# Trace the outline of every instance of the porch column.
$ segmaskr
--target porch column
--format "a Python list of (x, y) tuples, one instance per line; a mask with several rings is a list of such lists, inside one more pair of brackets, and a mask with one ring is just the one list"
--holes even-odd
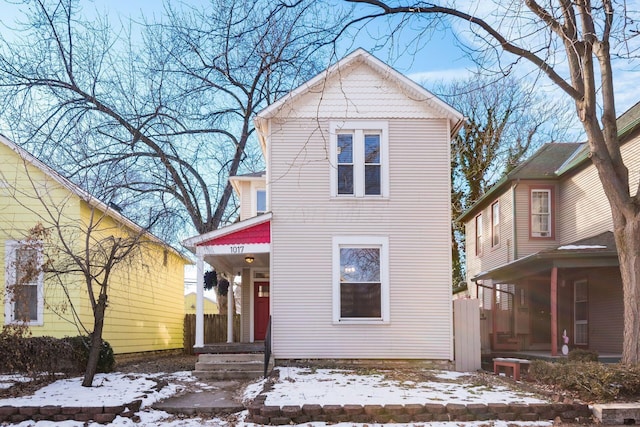
[(557, 267), (553, 266), (551, 273), (550, 291), (551, 329), (551, 356), (558, 356), (558, 287), (558, 276)]
[(233, 343), (233, 321), (235, 308), (233, 304), (234, 304), (233, 291), (233, 279), (232, 279), (228, 289), (227, 296), (227, 339), (227, 343)]
[(196, 280), (197, 288), (196, 311), (195, 346), (196, 348), (204, 346), (204, 262), (203, 260), (204, 256), (201, 252), (199, 246), (196, 250), (197, 256), (197, 276)]

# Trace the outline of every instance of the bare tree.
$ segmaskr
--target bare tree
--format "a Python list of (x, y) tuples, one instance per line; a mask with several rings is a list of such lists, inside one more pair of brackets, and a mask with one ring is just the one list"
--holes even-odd
[(628, 10), (627, 3), (604, 0), (595, 3), (583, 1), (574, 2), (564, 1), (541, 4), (534, 0), (526, 0), (522, 3), (496, 2), (485, 15), (478, 12), (478, 16), (460, 9), (432, 3), (420, 2), (401, 4), (377, 0), (346, 0), (350, 2), (371, 6), (370, 12), (352, 22), (361, 22), (385, 16), (401, 15), (425, 29), (436, 23), (467, 23), (476, 43), (486, 47), (485, 52), (504, 52), (511, 68), (523, 60), (545, 74), (556, 88), (575, 103), (575, 110), (585, 132), (591, 153), (591, 159), (597, 170), (611, 209), (624, 292), (624, 339), (622, 362), (627, 363), (640, 363), (640, 266), (640, 188), (630, 191), (628, 171), (622, 159), (616, 121), (613, 68), (612, 63), (617, 53), (632, 55), (632, 37), (638, 36), (637, 11)]
[[(12, 239), (16, 244), (11, 249), (14, 256), (15, 279), (7, 290), (15, 305), (13, 316), (16, 321), (30, 321), (36, 317), (36, 292), (43, 292), (44, 306), (62, 319), (75, 325), (80, 335), (89, 336), (89, 355), (82, 386), (91, 387), (96, 374), (103, 341), (103, 330), (108, 304), (108, 299), (114, 278), (126, 276), (130, 271), (139, 271), (143, 257), (148, 261), (150, 255), (144, 256), (149, 244), (160, 244), (148, 232), (125, 219), (107, 205), (80, 190), (67, 190), (75, 187), (60, 177), (58, 181), (41, 177), (41, 173), (33, 174), (32, 162), (39, 164), (37, 160), (25, 158), (24, 163), (19, 164), (16, 175), (1, 174), (5, 198), (2, 209), (13, 218), (27, 218), (36, 220), (27, 230), (25, 220), (11, 222), (10, 218), (4, 217), (2, 223), (10, 226), (1, 231), (5, 239)], [(76, 289), (84, 289), (91, 309), (91, 325), (80, 313), (83, 301), (78, 298)], [(37, 291), (35, 278), (41, 275), (48, 292)]]
[[(563, 105), (558, 101), (550, 101), (536, 92), (534, 88), (527, 88), (513, 78), (490, 79), (479, 74), (467, 80), (438, 85), (433, 91), (468, 118), (461, 131), (453, 140), (451, 148), (452, 218), (456, 218), (474, 203), (500, 178), (515, 167), (545, 142), (562, 141), (570, 134), (567, 124), (571, 122), (568, 105)], [(454, 285), (465, 281), (463, 269), (464, 259), (464, 226), (454, 221), (452, 225), (452, 239), (453, 281)]]
[(26, 143), (37, 156), (50, 158), (70, 177), (104, 199), (102, 192), (114, 195), (114, 200), (129, 216), (146, 215), (148, 210), (163, 212), (166, 220), (159, 223), (169, 229), (155, 232), (169, 238), (191, 225), (198, 234), (211, 231), (235, 217), (231, 187), (226, 178), (239, 172), (262, 168), (257, 141), (253, 137), (252, 118), (255, 112), (303, 81), (316, 69), (315, 60), (322, 57), (321, 45), (327, 33), (327, 23), (333, 19), (313, 1), (284, 2), (212, 0), (206, 7), (166, 6), (166, 14), (157, 21), (114, 30), (104, 18), (89, 19), (81, 17), (75, 0), (28, 0), (33, 10), (26, 23), (16, 29), (22, 32), (0, 40), (0, 102), (15, 139)]

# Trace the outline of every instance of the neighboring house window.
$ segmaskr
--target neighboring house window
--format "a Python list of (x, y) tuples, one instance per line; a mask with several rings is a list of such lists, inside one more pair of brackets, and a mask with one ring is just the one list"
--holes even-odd
[(492, 247), (497, 247), (500, 243), (500, 213), (499, 202), (497, 201), (491, 205), (491, 229), (492, 233), (491, 240)]
[(531, 237), (552, 237), (552, 193), (551, 189), (532, 189), (531, 192), (530, 206), (531, 218)]
[(478, 257), (482, 255), (482, 232), (483, 228), (482, 219), (482, 214), (480, 214), (476, 216), (475, 221), (475, 253)]
[(36, 242), (29, 242), (7, 241), (5, 245), (5, 264), (6, 268), (5, 281), (5, 323), (24, 323), (32, 325), (43, 325), (43, 309), (44, 305), (43, 296), (42, 246)]
[(367, 322), (377, 323), (389, 321), (388, 237), (333, 237), (333, 255), (334, 283), (333, 287), (334, 303), (333, 313), (334, 321), (342, 323), (356, 322), (360, 323)]
[(332, 196), (344, 196), (361, 197), (388, 196), (388, 126), (386, 122), (353, 121), (355, 122), (339, 122), (331, 123), (331, 157), (336, 166), (332, 172), (331, 180)]
[(504, 311), (508, 311), (513, 310), (514, 305), (515, 285), (511, 284), (495, 284), (496, 292), (496, 305), (498, 309)]
[(267, 211), (266, 202), (266, 190), (262, 189), (256, 191), (256, 214), (259, 215), (263, 214)]
[(588, 282), (585, 280), (574, 281), (574, 345), (588, 345)]

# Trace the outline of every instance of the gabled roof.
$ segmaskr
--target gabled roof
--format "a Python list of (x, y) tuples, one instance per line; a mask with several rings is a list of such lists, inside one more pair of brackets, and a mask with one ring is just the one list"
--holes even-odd
[[(550, 143), (546, 144), (523, 163), (501, 179), (495, 184), (479, 199), (455, 220), (459, 222), (464, 222), (475, 212), (485, 204), (487, 200), (500, 194), (511, 181), (518, 179), (541, 179), (558, 178), (589, 161), (590, 149), (587, 142), (580, 143)], [(618, 136), (622, 145), (629, 140), (628, 136), (640, 128), (640, 101), (617, 118)], [(548, 144), (555, 147), (549, 151)]]
[(155, 242), (165, 247), (187, 261), (192, 262), (188, 258), (164, 241), (143, 228), (123, 215), (111, 205), (104, 202), (98, 199), (38, 159), (27, 151), (0, 133), (0, 143), (6, 146), (16, 153), (23, 161), (42, 171), (46, 175), (55, 181), (63, 187), (90, 205), (102, 211), (117, 221), (138, 232), (144, 232), (146, 236)]
[(264, 214), (253, 217), (210, 232), (189, 238), (183, 241), (183, 245), (195, 253), (195, 247), (202, 245), (207, 245), (208, 243), (229, 235), (236, 233), (241, 233), (242, 231), (270, 221), (272, 218), (272, 213), (269, 212)]
[(229, 177), (229, 181), (237, 194), (241, 194), (239, 182), (256, 181), (266, 181), (266, 171), (261, 171), (259, 172), (254, 172), (245, 174), (237, 175)]
[(294, 102), (322, 82), (338, 74), (344, 69), (358, 63), (364, 63), (377, 72), (383, 74), (416, 100), (423, 102), (430, 107), (442, 113), (443, 118), (448, 118), (451, 124), (452, 136), (456, 134), (464, 119), (462, 114), (430, 92), (361, 48), (358, 48), (350, 54), (286, 95), (257, 113), (255, 120), (258, 128), (262, 128), (261, 124), (268, 119), (277, 115), (284, 105)]
[(510, 185), (511, 181), (523, 179), (538, 180), (549, 180), (559, 178), (558, 169), (582, 147), (583, 143), (546, 143), (537, 151), (527, 159), (503, 177), (495, 184), (468, 209), (459, 216), (456, 220), (462, 222), (483, 207), (487, 202), (500, 194)]
[(511, 262), (477, 274), (471, 281), (490, 279), (495, 282), (508, 281), (545, 271), (554, 266), (562, 268), (569, 268), (605, 266), (618, 266), (618, 256), (613, 233), (608, 231), (567, 244), (561, 245), (529, 255)]

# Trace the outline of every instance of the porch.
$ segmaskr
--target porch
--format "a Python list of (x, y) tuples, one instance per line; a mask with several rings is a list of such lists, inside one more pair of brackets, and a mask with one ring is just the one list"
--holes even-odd
[(604, 362), (618, 361), (622, 349), (623, 313), (623, 292), (616, 251), (612, 233), (607, 232), (572, 244), (536, 253), (482, 273), (473, 278), (477, 285), (478, 295), (484, 302), (482, 310), (482, 345), (483, 353), (492, 357), (532, 357), (550, 360), (563, 357), (571, 350), (577, 348), (596, 351)]

